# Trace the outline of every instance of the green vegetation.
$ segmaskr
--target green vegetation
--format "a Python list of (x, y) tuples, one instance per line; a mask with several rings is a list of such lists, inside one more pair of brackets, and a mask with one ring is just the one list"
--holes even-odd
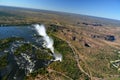
[(49, 52), (49, 50), (44, 49), (46, 50), (39, 50), (41, 49), (35, 51), (36, 56), (37, 54), (37, 59), (49, 60), (53, 58), (53, 57), (49, 55), (51, 54), (47, 52)]
[(49, 32), (53, 32), (51, 33), (56, 32), (57, 32), (60, 27), (60, 26), (53, 24), (48, 25), (51, 27), (48, 27)]
[(7, 54), (4, 54), (4, 55), (0, 57), (0, 69), (5, 68), (7, 65), (8, 64), (7, 59)]
[(10, 38), (0, 40), (0, 51), (4, 50), (9, 47), (11, 42), (13, 42), (17, 40), (23, 40), (23, 38), (19, 38), (14, 37)]
[[(85, 72), (90, 73), (91, 73), (93, 77), (95, 77), (103, 79), (108, 77), (109, 79), (108, 80), (120, 79), (120, 78), (114, 78), (113, 76), (119, 75), (117, 69), (112, 66), (111, 67), (110, 61), (118, 60), (120, 55), (116, 54), (116, 52), (113, 52), (114, 49), (110, 47), (114, 47), (120, 48), (119, 42), (120, 43), (119, 39), (120, 33), (119, 35), (120, 29), (119, 27), (114, 28), (116, 27), (114, 26), (119, 26), (120, 21), (109, 20), (96, 18), (94, 17), (70, 14), (66, 13), (49, 12), (49, 11), (38, 10), (28, 9), (4, 7), (0, 6), (0, 26), (15, 25), (29, 25), (37, 23), (41, 23), (47, 25), (48, 31), (47, 33), (52, 36), (54, 40), (55, 52), (61, 53), (63, 56), (63, 61), (61, 62), (54, 62), (49, 65), (50, 69), (52, 69), (65, 75), (75, 80), (78, 79), (85, 80), (90, 79), (84, 75), (80, 70), (74, 58), (74, 54), (73, 54), (71, 49), (67, 43), (60, 39), (54, 36), (54, 35), (58, 36), (58, 35), (65, 39), (71, 41), (69, 42), (73, 42), (72, 46), (78, 51), (80, 57), (78, 57), (80, 61), (79, 62), (80, 65)], [(52, 58), (53, 57), (49, 55), (50, 51), (46, 49), (34, 49), (34, 47), (30, 44), (25, 44), (15, 50), (15, 56), (19, 55), (20, 53), (24, 53), (28, 54), (35, 53), (37, 59), (43, 59), (48, 60)], [(19, 40), (18, 38), (10, 38), (6, 39), (0, 40), (0, 52), (2, 52), (10, 46), (11, 42), (12, 42), (18, 39)], [(105, 41), (98, 36), (95, 36), (100, 38), (94, 39), (96, 38), (91, 38), (91, 36), (98, 35), (108, 35), (106, 34), (111, 34), (115, 36), (117, 41), (113, 42), (109, 42)], [(47, 72), (46, 68), (40, 68), (40, 70), (36, 71), (31, 75), (35, 76), (39, 73), (40, 74), (47, 74)], [(2, 63), (0, 67), (3, 66), (3, 68), (6, 64), (6, 59), (5, 55), (1, 57), (0, 63)], [(90, 47), (86, 48), (83, 44), (85, 43), (90, 44)], [(56, 74), (61, 75), (58, 73), (52, 72), (54, 77), (56, 77)], [(101, 25), (103, 25), (100, 27), (95, 27), (96, 23)], [(76, 37), (76, 40), (73, 40), (72, 37)], [(52, 75), (50, 74), (48, 73), (48, 75)]]
[(59, 39), (56, 37), (52, 35), (52, 36), (54, 40), (54, 44), (55, 50), (61, 53), (63, 57), (63, 61), (61, 63), (59, 62), (55, 62), (51, 64), (50, 65), (51, 68), (57, 71), (61, 72), (75, 80), (80, 78), (80, 77), (82, 74), (78, 67), (76, 62), (74, 58), (74, 56), (71, 49), (66, 42), (65, 42), (60, 39)]
[[(22, 40), (24, 38), (19, 38), (11, 37), (13, 38), (9, 38), (0, 40), (0, 50), (2, 53), (5, 49), (9, 48), (11, 42), (15, 41), (16, 40)], [(7, 58), (7, 53), (4, 53), (0, 58), (0, 69), (4, 68), (8, 63)]]
[(109, 74), (109, 76), (114, 74), (118, 74), (117, 70), (116, 70), (113, 68), (111, 68), (110, 63), (111, 60), (113, 59), (117, 59), (117, 54), (113, 52), (115, 50), (110, 47), (106, 47), (108, 48), (105, 48), (97, 50), (97, 53), (93, 52), (94, 53), (90, 53), (92, 54), (88, 56), (90, 57), (89, 62), (88, 60), (86, 61), (88, 65), (88, 66), (92, 66), (93, 67), (89, 67), (90, 71), (91, 71), (93, 76), (100, 78), (104, 78), (108, 77)]
[(117, 55), (117, 58), (113, 58), (115, 59), (110, 61), (111, 65), (111, 67), (113, 67), (117, 69), (120, 74), (120, 54), (119, 50), (115, 50), (115, 54)]
[(48, 72), (45, 67), (43, 68), (39, 68), (39, 69), (35, 71), (30, 74), (32, 77), (35, 77), (39, 74), (44, 75), (48, 73)]
[(23, 44), (19, 47), (18, 47), (14, 53), (16, 55), (20, 55), (22, 53), (27, 53), (25, 54), (30, 53), (32, 53), (32, 48), (31, 44), (26, 44), (28, 43), (24, 44)]
[(39, 59), (44, 59), (44, 60), (48, 59), (48, 60), (52, 59), (52, 55), (51, 57), (49, 53), (48, 55), (49, 50), (45, 49), (41, 50), (43, 49), (36, 49), (35, 46), (34, 48), (30, 42), (29, 44), (27, 43), (25, 44), (23, 44), (19, 47), (18, 47), (14, 53), (16, 56), (21, 54), (22, 53), (31, 54), (35, 54), (38, 60)]

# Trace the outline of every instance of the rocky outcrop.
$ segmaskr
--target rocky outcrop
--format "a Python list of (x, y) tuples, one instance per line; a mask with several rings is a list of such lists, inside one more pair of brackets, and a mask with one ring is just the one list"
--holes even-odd
[(111, 35), (106, 35), (104, 38), (105, 40), (110, 41), (115, 41), (115, 39), (116, 41), (115, 36)]
[(102, 24), (98, 23), (90, 23), (84, 22), (81, 24), (85, 25), (96, 26), (104, 26)]
[(91, 35), (92, 38), (96, 38), (103, 39), (109, 41), (115, 41), (116, 39), (114, 35)]
[(84, 45), (86, 47), (90, 47), (90, 45), (89, 44), (85, 42)]
[(72, 40), (75, 41), (76, 39), (75, 35), (74, 37), (73, 35)]

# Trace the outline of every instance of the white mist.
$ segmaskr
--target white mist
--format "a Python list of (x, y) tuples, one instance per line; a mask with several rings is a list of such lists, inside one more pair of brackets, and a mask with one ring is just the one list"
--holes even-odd
[(60, 54), (56, 54), (54, 53), (54, 49), (53, 45), (54, 43), (52, 38), (47, 35), (46, 30), (44, 26), (44, 25), (35, 24), (34, 26), (36, 31), (37, 31), (39, 35), (43, 37), (43, 40), (46, 42), (44, 44), (46, 48), (49, 48), (53, 54), (53, 57), (56, 58), (52, 61), (62, 61), (62, 55)]

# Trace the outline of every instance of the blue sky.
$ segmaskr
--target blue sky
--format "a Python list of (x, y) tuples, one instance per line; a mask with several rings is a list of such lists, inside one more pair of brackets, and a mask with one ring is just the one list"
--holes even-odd
[(108, 18), (115, 19), (116, 19), (120, 20), (120, 0), (0, 0), (0, 5), (14, 6), (21, 7), (33, 8), (42, 9), (49, 10), (60, 11), (74, 13), (89, 15)]

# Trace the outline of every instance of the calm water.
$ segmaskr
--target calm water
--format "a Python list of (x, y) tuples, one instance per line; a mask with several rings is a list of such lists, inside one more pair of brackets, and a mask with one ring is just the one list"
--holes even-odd
[(27, 40), (31, 40), (32, 39), (32, 35), (35, 33), (34, 30), (33, 30), (28, 26), (23, 26), (25, 27), (21, 26), (11, 26), (7, 27), (0, 27), (0, 39), (2, 39), (12, 37), (22, 37), (26, 39)]

